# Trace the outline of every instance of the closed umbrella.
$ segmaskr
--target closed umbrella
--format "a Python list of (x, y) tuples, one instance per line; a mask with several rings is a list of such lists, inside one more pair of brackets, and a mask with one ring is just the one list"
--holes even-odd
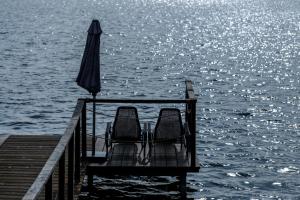
[(101, 87), (100, 78), (100, 54), (99, 56), (100, 50), (100, 36), (102, 32), (99, 21), (97, 20), (93, 20), (88, 30), (87, 40), (81, 64), (79, 73), (76, 81), (78, 85), (86, 90), (93, 95), (93, 127), (92, 150), (92, 155), (95, 155), (95, 126), (96, 116), (95, 99), (98, 92), (100, 92)]

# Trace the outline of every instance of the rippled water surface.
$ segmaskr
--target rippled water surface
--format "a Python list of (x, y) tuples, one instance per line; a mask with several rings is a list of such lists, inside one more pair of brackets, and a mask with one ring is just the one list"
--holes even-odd
[[(141, 98), (168, 97), (184, 97), (184, 79), (192, 79), (198, 97), (197, 114), (197, 154), (203, 166), (200, 173), (188, 175), (188, 198), (202, 199), (300, 199), (300, 111), (300, 0), (83, 0), (44, 0), (10, 1), (0, 0), (0, 134), (13, 134), (52, 133), (62, 134), (71, 115), (78, 97), (88, 97), (87, 92), (76, 85), (74, 81), (78, 72), (86, 38), (86, 31), (93, 17), (99, 19), (104, 32), (101, 37), (101, 68), (102, 86), (101, 97), (137, 97)], [(176, 179), (160, 178), (150, 179), (146, 178), (130, 177), (125, 183), (123, 178), (110, 180), (99, 178), (96, 192), (87, 198), (111, 197), (111, 195), (135, 198), (179, 198)], [(154, 117), (158, 114), (147, 111), (145, 115)], [(99, 116), (98, 121), (107, 122), (108, 118)], [(105, 108), (113, 113), (114, 108)]]

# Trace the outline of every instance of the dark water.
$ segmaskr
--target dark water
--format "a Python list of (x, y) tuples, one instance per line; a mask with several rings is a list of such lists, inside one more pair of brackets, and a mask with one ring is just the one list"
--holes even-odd
[[(188, 175), (188, 197), (198, 199), (300, 199), (300, 89), (300, 0), (108, 0), (30, 0), (26, 1), (10, 0), (0, 0), (0, 134), (27, 133), (63, 133), (78, 97), (88, 97), (87, 92), (77, 87), (74, 81), (78, 72), (86, 37), (86, 31), (93, 17), (100, 19), (104, 33), (101, 37), (101, 72), (103, 89), (100, 95), (104, 97), (140, 97), (144, 98), (165, 97), (184, 97), (184, 79), (192, 79), (198, 97), (197, 134), (197, 145), (198, 157), (204, 166), (198, 174)], [(125, 197), (149, 199), (154, 198), (179, 198), (176, 179), (159, 177), (154, 179), (132, 177), (127, 180), (123, 178), (115, 180), (98, 178), (97, 190), (87, 198), (109, 197), (112, 195)], [(150, 108), (142, 107), (146, 117), (157, 116)], [(99, 121), (104, 122), (111, 120), (99, 115)], [(113, 112), (114, 108), (109, 107), (105, 110)]]

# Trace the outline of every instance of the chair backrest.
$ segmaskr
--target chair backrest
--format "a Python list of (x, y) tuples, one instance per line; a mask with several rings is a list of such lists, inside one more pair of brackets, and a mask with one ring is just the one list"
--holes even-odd
[(141, 132), (141, 128), (140, 123), (138, 117), (137, 109), (135, 107), (129, 106), (120, 106), (122, 107), (118, 107), (116, 114), (112, 132), (112, 139), (119, 140), (139, 140), (140, 138)]
[(164, 108), (160, 110), (160, 111), (157, 123), (156, 124), (154, 132), (154, 140), (158, 140), (175, 141), (181, 138), (182, 134), (184, 133), (183, 128), (180, 110), (175, 108)]

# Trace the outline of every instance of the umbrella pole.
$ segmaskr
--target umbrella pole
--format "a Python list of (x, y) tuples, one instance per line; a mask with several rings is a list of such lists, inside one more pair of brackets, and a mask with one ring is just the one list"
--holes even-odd
[(96, 121), (96, 104), (95, 102), (96, 98), (96, 94), (93, 94), (93, 129), (92, 144), (92, 156), (95, 156), (95, 137)]

